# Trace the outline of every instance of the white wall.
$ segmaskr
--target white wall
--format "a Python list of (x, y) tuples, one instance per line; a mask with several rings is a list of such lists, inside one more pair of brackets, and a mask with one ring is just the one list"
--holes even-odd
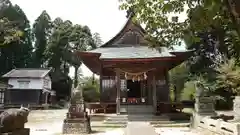
[(52, 83), (50, 77), (48, 75), (44, 78), (43, 78), (43, 82), (44, 82), (45, 81), (47, 81), (47, 85), (46, 85), (43, 83), (43, 87), (44, 88), (50, 89), (51, 91), (51, 85)]
[[(9, 89), (42, 89), (44, 88), (51, 89), (51, 80), (49, 76), (44, 77), (46, 78), (33, 78), (29, 79), (25, 78), (11, 78), (8, 80), (8, 84), (12, 85), (13, 87)], [(28, 88), (20, 88), (19, 85), (19, 81), (29, 81), (29, 83)], [(46, 81), (48, 82), (46, 87), (46, 85), (43, 84), (45, 84), (44, 81)]]

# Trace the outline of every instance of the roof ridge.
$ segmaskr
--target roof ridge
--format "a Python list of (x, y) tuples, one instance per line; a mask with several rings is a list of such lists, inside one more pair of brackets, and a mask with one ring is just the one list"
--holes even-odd
[(16, 70), (15, 68), (13, 69), (2, 76), (2, 77), (6, 77), (7, 76)]
[(130, 22), (131, 22), (138, 27), (140, 27), (140, 28), (144, 34), (145, 33), (147, 32), (142, 28), (143, 27), (139, 24), (135, 23), (132, 19), (134, 17), (134, 13), (132, 12), (131, 11), (127, 17), (127, 19), (123, 26), (119, 31), (117, 34), (116, 34), (109, 40), (97, 48), (99, 48), (106, 47), (109, 43), (113, 41), (119, 36), (120, 36), (121, 33), (125, 31), (124, 30), (128, 25)]
[(51, 70), (51, 68), (17, 68), (13, 69), (7, 73), (2, 76), (3, 78), (16, 77), (28, 77), (32, 78), (33, 76), (33, 78), (37, 77), (38, 78), (42, 78), (46, 76)]
[(15, 68), (15, 70), (26, 70), (24, 69), (29, 70), (51, 70), (51, 68)]

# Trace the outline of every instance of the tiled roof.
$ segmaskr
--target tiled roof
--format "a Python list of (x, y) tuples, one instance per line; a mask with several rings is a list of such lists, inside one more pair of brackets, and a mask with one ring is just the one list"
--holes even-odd
[(27, 68), (23, 68), (21, 69), (14, 69), (2, 76), (2, 77), (9, 78), (42, 78), (46, 76), (50, 71), (50, 69), (33, 69)]
[(159, 50), (145, 46), (136, 46), (126, 47), (121, 46), (117, 47), (101, 47), (94, 50), (88, 52), (97, 53), (101, 53), (100, 59), (111, 59), (116, 58), (120, 59), (135, 58), (149, 58), (166, 57), (175, 57), (175, 55), (171, 54), (169, 50), (167, 48), (163, 47), (162, 46)]

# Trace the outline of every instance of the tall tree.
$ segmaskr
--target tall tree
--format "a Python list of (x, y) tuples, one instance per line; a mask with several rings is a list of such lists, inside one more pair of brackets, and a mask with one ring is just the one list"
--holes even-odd
[[(96, 45), (93, 38), (90, 30), (87, 26), (75, 25), (73, 26), (73, 30), (70, 36), (70, 44), (72, 52), (79, 51), (85, 51), (94, 48), (96, 48)], [(77, 79), (78, 74), (78, 70), (82, 63), (78, 60), (79, 63), (75, 64), (71, 64), (74, 66), (75, 70), (74, 81), (75, 79), (74, 86), (76, 87), (78, 83), (78, 77)], [(79, 57), (75, 55), (76, 59), (77, 58)]]
[(7, 72), (13, 68), (21, 68), (28, 67), (32, 61), (32, 46), (31, 31), (30, 27), (29, 22), (25, 14), (22, 10), (18, 5), (12, 5), (9, 0), (4, 0), (5, 6), (4, 4), (5, 7), (0, 9), (0, 18), (5, 18), (10, 22), (14, 22), (15, 24), (14, 25), (18, 30), (22, 32), (22, 36), (16, 41), (10, 42), (0, 48), (1, 50), (1, 55), (0, 59), (1, 63), (5, 63), (4, 66), (1, 66), (1, 72), (2, 74)]
[(56, 18), (53, 22), (53, 27), (51, 36), (49, 38), (49, 43), (46, 49), (45, 53), (48, 58), (47, 62), (49, 67), (53, 67), (53, 71), (57, 71), (62, 72), (65, 74), (68, 74), (69, 72), (69, 66), (64, 59), (64, 52), (63, 50), (67, 49), (69, 44), (69, 37), (71, 33), (72, 29), (72, 23), (69, 21), (63, 21), (62, 19), (58, 18)]
[[(96, 49), (96, 48), (101, 46), (103, 43), (103, 42), (99, 33), (97, 33), (97, 32), (93, 34), (93, 39), (96, 46), (92, 47), (92, 49)], [(92, 84), (96, 83), (95, 82), (95, 75), (96, 74), (92, 73)]]
[(16, 23), (12, 22), (10, 22), (7, 18), (4, 18), (0, 19), (0, 46), (8, 44), (12, 42), (18, 41), (19, 43), (20, 41), (20, 37), (23, 35), (22, 31), (21, 31), (16, 27), (15, 26)]
[(51, 23), (51, 19), (47, 12), (44, 10), (38, 18), (36, 19), (34, 24), (33, 25), (33, 31), (35, 43), (34, 48), (35, 48), (34, 55), (34, 67), (40, 68), (38, 67), (42, 67), (45, 65), (43, 65), (46, 60), (46, 58), (44, 54), (45, 49), (46, 51), (47, 42), (48, 44), (48, 39), (51, 33), (51, 29), (52, 25)]
[(0, 14), (1, 18), (0, 19), (0, 45), (5, 45), (10, 43), (11, 42), (19, 41), (20, 40), (20, 36), (22, 36), (22, 33), (16, 25), (20, 23), (18, 22), (9, 21), (8, 18), (4, 17), (3, 12), (4, 14), (3, 10), (4, 11), (10, 6), (8, 5), (12, 5), (10, 1), (8, 0), (2, 0), (0, 3), (0, 12), (1, 10)]

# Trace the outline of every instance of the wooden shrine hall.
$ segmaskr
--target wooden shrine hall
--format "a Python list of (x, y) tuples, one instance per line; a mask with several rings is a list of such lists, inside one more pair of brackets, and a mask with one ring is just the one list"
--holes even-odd
[(146, 111), (146, 107), (151, 108), (155, 112), (157, 111), (158, 103), (165, 102), (170, 102), (168, 79), (168, 71), (178, 65), (191, 56), (192, 51), (172, 51), (164, 47), (156, 49), (149, 47), (149, 42), (144, 39), (146, 32), (139, 24), (134, 23), (133, 19), (133, 14), (129, 13), (127, 16), (127, 20), (124, 26), (116, 36), (98, 48), (90, 51), (78, 52), (78, 56), (80, 56), (84, 64), (94, 73), (100, 76), (100, 103), (111, 103), (116, 105), (116, 113), (119, 114), (125, 108), (125, 111), (131, 111), (126, 109), (132, 106), (142, 106)]

